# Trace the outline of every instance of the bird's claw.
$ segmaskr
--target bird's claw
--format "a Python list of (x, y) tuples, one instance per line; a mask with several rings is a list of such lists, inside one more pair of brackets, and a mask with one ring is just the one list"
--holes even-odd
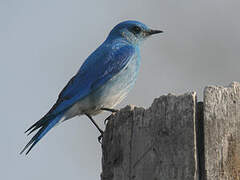
[(119, 111), (118, 109), (112, 109), (112, 113), (115, 113)]
[(103, 133), (103, 131), (99, 137), (98, 135), (98, 141), (101, 145), (102, 143)]
[(107, 123), (111, 118), (111, 117), (113, 113), (114, 114), (120, 110), (117, 109), (111, 109), (112, 114), (106, 118), (104, 121), (104, 124), (108, 124)]
[(111, 115), (109, 116), (104, 120), (104, 121), (105, 126), (110, 119)]
[(114, 113), (118, 112), (120, 110), (116, 109), (106, 108), (102, 107), (104, 108), (101, 108), (101, 110), (108, 111)]

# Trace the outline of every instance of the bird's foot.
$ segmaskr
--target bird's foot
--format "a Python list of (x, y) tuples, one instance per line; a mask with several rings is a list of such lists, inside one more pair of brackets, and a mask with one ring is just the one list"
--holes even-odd
[[(116, 109), (106, 108), (101, 108), (101, 110), (103, 110), (111, 112), (112, 114), (117, 112), (120, 110)], [(106, 124), (110, 119), (111, 115), (109, 116), (104, 120), (104, 124)]]
[(106, 108), (101, 108), (101, 110), (109, 111), (110, 112), (114, 113), (120, 111), (116, 109)]
[[(101, 108), (101, 110), (108, 111), (112, 113), (115, 113), (119, 111), (120, 110), (108, 108)], [(102, 143), (103, 133), (105, 132), (101, 131), (100, 130), (101, 135), (98, 137), (98, 141), (101, 145)], [(111, 115), (109, 116), (104, 120), (104, 124), (106, 124), (110, 119)]]
[(104, 121), (105, 126), (107, 123), (111, 118), (109, 118), (113, 115), (108, 116)]
[(102, 144), (102, 140), (104, 132), (102, 131), (100, 136), (98, 136), (98, 141), (101, 145)]

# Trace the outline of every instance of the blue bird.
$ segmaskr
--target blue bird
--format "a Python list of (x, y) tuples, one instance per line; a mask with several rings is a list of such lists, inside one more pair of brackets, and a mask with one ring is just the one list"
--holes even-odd
[(142, 23), (137, 21), (124, 21), (115, 26), (111, 31), (106, 39), (85, 61), (77, 73), (68, 83), (60, 93), (56, 102), (47, 114), (25, 131), (28, 135), (37, 130), (37, 132), (23, 149), (20, 153), (21, 154), (30, 146), (26, 153), (27, 155), (30, 151), (49, 130), (58, 124), (71, 118), (80, 115), (85, 115), (89, 118), (99, 131), (101, 134), (99, 141), (102, 136), (103, 132), (92, 118), (92, 116), (96, 115), (104, 111), (116, 112), (113, 108), (123, 100), (134, 85), (139, 70), (140, 62), (140, 55), (139, 46), (143, 40), (153, 34), (161, 33), (164, 31), (156, 30), (152, 30)]

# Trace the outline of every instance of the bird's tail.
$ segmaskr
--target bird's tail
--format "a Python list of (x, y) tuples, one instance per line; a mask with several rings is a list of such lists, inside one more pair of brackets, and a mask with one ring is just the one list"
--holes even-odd
[(27, 150), (26, 155), (31, 151), (31, 150), (44, 135), (60, 121), (63, 116), (64, 113), (60, 113), (60, 114), (53, 116), (45, 116), (34, 124), (28, 129), (24, 132), (27, 133), (28, 131), (28, 135), (32, 133), (34, 131), (38, 129), (39, 129), (38, 131), (31, 139), (28, 143), (23, 149), (20, 153), (21, 155), (29, 146), (31, 147)]

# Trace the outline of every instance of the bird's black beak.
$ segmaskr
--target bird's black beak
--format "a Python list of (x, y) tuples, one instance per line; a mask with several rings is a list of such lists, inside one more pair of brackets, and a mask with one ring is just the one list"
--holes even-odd
[(159, 30), (153, 30), (151, 29), (145, 33), (149, 36), (154, 34), (163, 33), (163, 31)]

